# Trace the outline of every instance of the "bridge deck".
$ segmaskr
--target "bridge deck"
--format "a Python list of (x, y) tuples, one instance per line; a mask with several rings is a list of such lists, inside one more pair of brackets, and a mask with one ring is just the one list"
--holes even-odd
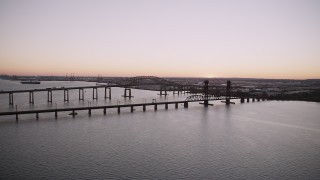
[(36, 89), (20, 90), (12, 90), (4, 91), (0, 91), (0, 94), (17, 93), (33, 92), (46, 91), (56, 91), (65, 90), (82, 89), (99, 88), (103, 88), (107, 87), (105, 88), (112, 87), (121, 87), (123, 86), (115, 85), (97, 85), (95, 86), (89, 86), (73, 87), (60, 87), (46, 88)]
[[(129, 104), (113, 105), (100, 106), (86, 107), (74, 107), (68, 108), (48, 109), (32, 110), (20, 111), (0, 112), (0, 116), (13, 115), (25, 114), (44, 113), (56, 112), (75, 111), (87, 110), (102, 109), (119, 108), (128, 107), (147, 106), (161, 105), (170, 104), (176, 104), (194, 102), (199, 102), (204, 100), (193, 100), (191, 101), (172, 101), (164, 102), (144, 103)], [(217, 97), (213, 99), (210, 99), (207, 101), (223, 100), (227, 99), (224, 97)], [(229, 99), (238, 99), (235, 97), (233, 97)]]

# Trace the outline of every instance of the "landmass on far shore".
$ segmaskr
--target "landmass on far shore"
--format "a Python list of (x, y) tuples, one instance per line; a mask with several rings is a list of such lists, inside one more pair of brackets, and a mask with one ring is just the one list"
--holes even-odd
[[(209, 84), (215, 86), (213, 85), (221, 86), (225, 85), (227, 80), (232, 80), (233, 91), (244, 95), (244, 96), (257, 95), (262, 95), (268, 99), (273, 100), (294, 100), (301, 101), (320, 102), (320, 79), (307, 79), (303, 80), (281, 79), (266, 79), (244, 78), (207, 78), (179, 77), (165, 77), (164, 79), (184, 85), (201, 85), (204, 80), (209, 80)], [(132, 77), (104, 77), (100, 76), (96, 77), (72, 76), (27, 76), (5, 75), (0, 75), (0, 78), (3, 79), (17, 81), (33, 80), (42, 81), (86, 81), (91, 82), (112, 84), (116, 84)], [(148, 79), (143, 83), (146, 84), (143, 88), (148, 89), (158, 90), (158, 87), (151, 86), (152, 82), (148, 87)]]

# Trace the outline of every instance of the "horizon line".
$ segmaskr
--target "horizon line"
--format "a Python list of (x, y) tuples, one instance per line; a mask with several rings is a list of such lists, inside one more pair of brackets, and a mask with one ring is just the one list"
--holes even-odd
[[(214, 77), (196, 76), (163, 76), (147, 75), (129, 76), (104, 76), (100, 75), (96, 76), (90, 75), (87, 76), (83, 75), (77, 75), (72, 77), (107, 77), (122, 78), (129, 78), (143, 76), (150, 76), (162, 78), (193, 78), (212, 79), (254, 79), (273, 80), (320, 80), (320, 78), (306, 78), (308, 79), (303, 78), (299, 79), (300, 78), (272, 78), (246, 77)], [(65, 76), (61, 75), (24, 75), (6, 74), (0, 74), (0, 76), (17, 76), (36, 77), (48, 77), (53, 76), (58, 77), (67, 77)], [(72, 76), (66, 76), (68, 77)]]

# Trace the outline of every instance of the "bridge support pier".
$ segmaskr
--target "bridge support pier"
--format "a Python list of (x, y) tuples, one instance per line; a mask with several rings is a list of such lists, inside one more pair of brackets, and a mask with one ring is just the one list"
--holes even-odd
[(188, 102), (184, 102), (184, 108), (188, 108)]
[(39, 114), (37, 112), (36, 114), (36, 120), (40, 119), (39, 118)]
[(226, 100), (226, 105), (230, 105), (230, 99), (228, 97)]
[(173, 94), (178, 94), (179, 96), (181, 91), (182, 93), (182, 86), (178, 86), (177, 92), (173, 91)]
[(47, 102), (52, 103), (52, 90), (48, 90), (47, 93)]
[(30, 104), (34, 104), (34, 93), (35, 92), (31, 91), (29, 93), (29, 102)]
[(81, 87), (81, 89), (79, 89), (79, 100), (85, 101), (84, 100), (84, 91)]
[(65, 89), (64, 92), (64, 101), (69, 101), (69, 93), (68, 89)]
[(231, 81), (228, 80), (227, 82), (226, 97), (226, 105), (230, 105), (231, 101), (230, 103), (231, 91)]
[[(124, 96), (122, 96), (126, 98), (127, 97), (132, 98), (133, 97), (131, 93), (131, 89), (129, 88), (125, 88), (124, 91)], [(127, 94), (127, 90), (129, 94), (128, 96)]]
[(146, 111), (146, 105), (143, 105), (143, 111)]
[(252, 102), (255, 102), (255, 98), (252, 98)]
[(257, 101), (260, 101), (260, 98), (257, 98)]
[(244, 98), (241, 97), (240, 100), (241, 103), (244, 103)]
[(177, 91), (177, 93), (174, 89), (173, 91), (173, 95), (178, 94), (179, 96), (180, 93), (178, 89)]
[[(109, 87), (110, 88), (106, 87), (105, 86), (105, 91), (104, 92), (105, 96), (104, 96), (106, 100), (107, 98), (111, 99), (111, 88)], [(109, 90), (108, 93), (109, 94), (107, 97), (107, 90)]]
[[(161, 95), (167, 96), (168, 94), (167, 95), (167, 91), (166, 87), (163, 91), (163, 88), (160, 89), (160, 94), (157, 95), (163, 96)], [(164, 93), (162, 92), (164, 91)]]
[(178, 103), (175, 103), (175, 108), (178, 109)]
[(58, 111), (56, 109), (55, 114), (55, 119), (57, 119), (58, 115)]
[(203, 82), (205, 83), (204, 87), (204, 96), (205, 94), (204, 105), (206, 107), (208, 107), (209, 102), (208, 104), (209, 89), (209, 85), (208, 87), (209, 81), (207, 80)]
[(16, 104), (16, 122), (18, 122), (18, 116), (17, 109), (18, 109)]
[(13, 101), (13, 93), (9, 93), (9, 105), (13, 105), (14, 104)]
[(72, 110), (72, 116), (74, 119), (75, 115), (75, 110)]
[[(209, 105), (209, 101), (208, 100), (204, 100), (203, 106), (204, 105), (206, 107), (210, 106)], [(202, 104), (201, 102), (200, 104)], [(212, 105), (211, 103), (210, 105)]]
[(134, 112), (134, 108), (135, 107), (131, 106), (131, 113)]
[(154, 105), (154, 110), (157, 111), (157, 104)]
[(91, 116), (91, 108), (89, 107), (88, 111), (88, 115)]
[(247, 102), (250, 102), (250, 98), (247, 98)]
[(120, 107), (118, 107), (118, 114), (120, 114)]
[(97, 99), (96, 100), (99, 98), (98, 97), (98, 90), (95, 86), (93, 89), (93, 100)]
[(186, 93), (189, 94), (191, 94), (191, 90), (190, 92), (191, 87), (189, 86), (187, 86), (186, 89), (187, 89)]
[(103, 111), (104, 115), (106, 115), (106, 109), (105, 107)]
[(168, 104), (165, 104), (165, 108), (167, 111), (168, 107)]

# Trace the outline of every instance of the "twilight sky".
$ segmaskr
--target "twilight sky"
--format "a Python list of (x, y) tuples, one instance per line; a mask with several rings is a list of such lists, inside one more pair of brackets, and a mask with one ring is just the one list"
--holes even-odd
[(302, 79), (309, 78), (320, 78), (320, 0), (162, 0), (10, 0), (0, 0), (0, 74), (35, 75), (64, 75), (72, 73), (79, 75), (127, 76), (150, 75), (165, 77), (177, 77), (181, 76), (194, 77), (227, 77), (284, 78)]

